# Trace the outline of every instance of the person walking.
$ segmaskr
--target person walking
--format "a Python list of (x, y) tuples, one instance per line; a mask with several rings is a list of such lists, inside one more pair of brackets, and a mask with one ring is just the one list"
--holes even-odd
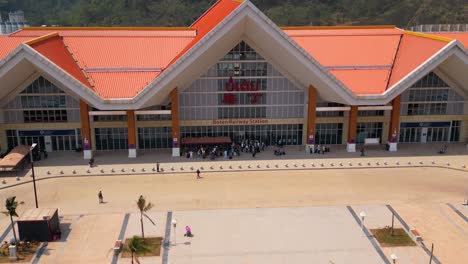
[(158, 161), (156, 164), (157, 173), (158, 172), (160, 172), (160, 165)]
[(99, 202), (100, 204), (103, 203), (103, 195), (101, 189), (98, 194)]
[(202, 177), (200, 175), (200, 171), (198, 168), (196, 172), (197, 174), (197, 179), (201, 179)]

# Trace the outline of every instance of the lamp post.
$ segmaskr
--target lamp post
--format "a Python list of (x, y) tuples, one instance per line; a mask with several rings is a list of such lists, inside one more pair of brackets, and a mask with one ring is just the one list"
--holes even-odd
[(397, 255), (394, 253), (393, 252), (390, 256), (393, 262), (393, 264), (396, 264), (396, 260), (398, 259)]
[(361, 230), (364, 236), (364, 228), (363, 230), (364, 226), (364, 222), (366, 215), (367, 214), (363, 211), (360, 212), (361, 222)]
[(174, 245), (176, 245), (176, 231), (177, 221), (178, 220), (174, 219), (173, 218), (172, 223), (174, 230)]
[(33, 156), (32, 151), (37, 145), (37, 143), (33, 143), (30, 148), (29, 150), (32, 173), (33, 181), (34, 190), (35, 202), (36, 208), (38, 208), (38, 203), (36, 187), (35, 177), (34, 164)]

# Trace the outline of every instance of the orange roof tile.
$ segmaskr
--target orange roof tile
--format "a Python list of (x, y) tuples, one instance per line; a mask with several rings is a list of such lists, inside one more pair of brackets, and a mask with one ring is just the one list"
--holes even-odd
[(468, 32), (431, 32), (427, 34), (429, 34), (444, 37), (458, 40), (459, 41), (464, 45), (465, 49), (468, 49)]
[(420, 36), (420, 34), (414, 35), (409, 32), (403, 35), (396, 59), (393, 68), (390, 80), (388, 85), (388, 89), (389, 88), (402, 79), (424, 62), (444, 47), (449, 42), (429, 38)]
[(309, 35), (307, 36), (292, 36), (291, 38), (320, 63), (326, 67), (331, 66), (347, 65), (351, 66), (356, 65), (366, 65), (370, 66), (375, 65), (391, 65), (395, 56), (397, 50), (401, 35), (324, 35)]
[(11, 36), (18, 37), (37, 37), (56, 32), (65, 37), (196, 37), (196, 30), (192, 28), (173, 28), (175, 29), (167, 28), (115, 28), (117, 29), (109, 28), (88, 28), (84, 27), (80, 28), (56, 28), (52, 27), (30, 28), (23, 28), (23, 29), (11, 34)]
[(238, 7), (243, 1), (235, 0), (219, 0), (214, 4), (191, 25), (191, 27), (197, 29), (197, 36), (168, 64), (171, 65), (184, 54), (222, 21)]
[(67, 72), (79, 81), (90, 88), (91, 86), (87, 79), (82, 71), (76, 63), (62, 41), (59, 36), (55, 36), (32, 44), (30, 46), (61, 68), (66, 72)]
[(30, 37), (22, 37), (14, 38), (7, 36), (0, 36), (0, 60), (2, 60), (16, 48), (23, 42), (24, 42), (31, 39)]
[(92, 72), (87, 74), (89, 75), (95, 85), (95, 89), (99, 96), (105, 99), (132, 98), (137, 94), (145, 87), (154, 79), (161, 73), (159, 72)]
[(384, 92), (386, 88), (390, 69), (386, 70), (374, 69), (367, 69), (363, 70), (329, 70), (334, 75), (350, 89), (356, 94), (362, 95), (371, 94), (380, 94)]
[(193, 38), (191, 37), (147, 37), (143, 38), (127, 37), (63, 37), (64, 42), (84, 69), (91, 68), (165, 68), (174, 57), (178, 55)]

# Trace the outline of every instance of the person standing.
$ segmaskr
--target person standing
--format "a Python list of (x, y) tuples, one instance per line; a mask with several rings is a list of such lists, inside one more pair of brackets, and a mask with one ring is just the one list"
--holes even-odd
[(158, 161), (156, 164), (157, 173), (158, 172), (160, 172), (160, 165)]
[(197, 179), (201, 179), (202, 177), (200, 175), (200, 171), (198, 168), (196, 172), (197, 174)]
[(103, 195), (101, 189), (98, 194), (99, 202), (100, 204), (103, 203)]

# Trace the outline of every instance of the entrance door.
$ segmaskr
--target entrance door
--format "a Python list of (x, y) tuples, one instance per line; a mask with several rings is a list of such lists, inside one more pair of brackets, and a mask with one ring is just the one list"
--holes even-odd
[(427, 143), (428, 128), (427, 127), (423, 127), (422, 129), (421, 136), (421, 143)]
[(45, 148), (46, 151), (50, 153), (51, 152), (53, 151), (52, 147), (52, 143), (51, 136), (44, 136)]

